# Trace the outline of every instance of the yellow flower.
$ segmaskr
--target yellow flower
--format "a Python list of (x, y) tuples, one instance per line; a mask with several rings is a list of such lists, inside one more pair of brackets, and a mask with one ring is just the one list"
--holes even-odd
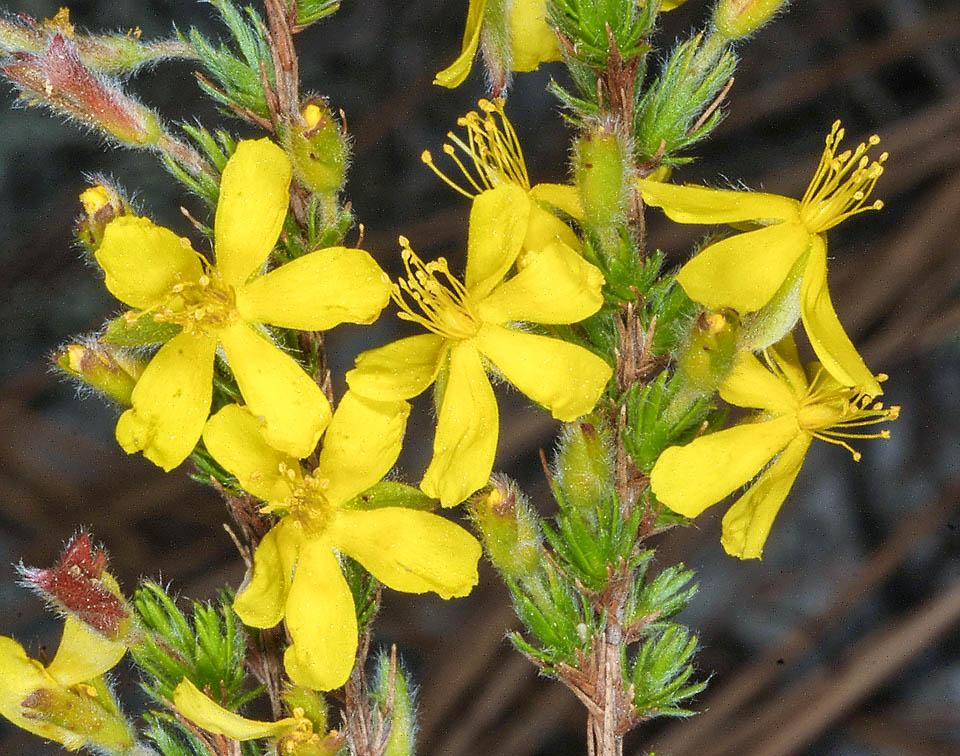
[(282, 150), (266, 139), (241, 142), (224, 169), (215, 221), (216, 267), (193, 250), (188, 241), (142, 217), (124, 216), (108, 224), (96, 258), (106, 273), (106, 286), (119, 299), (136, 310), (131, 317), (151, 313), (154, 320), (179, 325), (182, 330), (159, 349), (132, 391), (132, 408), (122, 415), (116, 429), (117, 440), (128, 453), (139, 452), (168, 471), (191, 454), (210, 411), (215, 352), (220, 345), (249, 409), (264, 420), (268, 442), (294, 456), (307, 456), (315, 447), (331, 413), (322, 391), (292, 358), (277, 347), (260, 324), (303, 330), (324, 330), (343, 322), (372, 322), (389, 299), (389, 280), (366, 251), (338, 246), (315, 251), (260, 276), (261, 271), (279, 235), (287, 210), (292, 167)]
[(85, 746), (114, 746), (116, 751), (133, 746), (134, 738), (126, 724), (116, 711), (115, 707), (100, 676), (116, 665), (125, 654), (126, 648), (123, 644), (104, 638), (73, 617), (67, 616), (61, 642), (54, 660), (47, 667), (28, 657), (21, 645), (11, 638), (0, 636), (0, 714), (17, 726), (39, 736), (62, 744), (70, 751)]
[[(431, 462), (420, 486), (427, 494), (440, 499), (443, 506), (454, 506), (487, 483), (493, 465), (498, 437), (498, 409), (486, 372), (488, 365), (559, 420), (571, 421), (593, 409), (613, 371), (604, 360), (582, 347), (553, 338), (523, 332), (508, 325), (517, 321), (550, 324), (576, 323), (593, 314), (602, 304), (603, 275), (569, 247), (557, 241), (538, 251), (521, 252), (530, 210), (524, 190), (511, 182), (482, 193), (475, 199), (470, 218), (465, 284), (451, 276), (444, 258), (424, 264), (401, 236), (408, 276), (393, 287), (393, 298), (401, 310), (400, 317), (423, 325), (431, 333), (409, 337), (359, 355), (354, 369), (345, 376), (352, 390), (378, 400), (401, 400), (416, 396), (440, 378), (439, 415)], [(516, 262), (517, 274), (504, 280)]]
[(470, 0), (460, 55), (451, 65), (437, 74), (434, 83), (449, 88), (457, 87), (465, 80), (472, 67), (473, 60), (483, 37), (483, 50), (495, 93), (499, 94), (505, 86), (510, 71), (526, 72), (536, 70), (541, 63), (561, 60), (561, 55), (557, 35), (546, 20), (546, 0)]
[(757, 223), (760, 227), (709, 245), (682, 268), (676, 279), (691, 298), (713, 309), (732, 308), (743, 314), (758, 311), (778, 295), (786, 299), (794, 321), (797, 306), (811, 344), (825, 369), (843, 385), (860, 387), (865, 393), (876, 396), (883, 392), (844, 331), (832, 304), (827, 285), (827, 248), (825, 232), (854, 214), (882, 208), (880, 200), (868, 204), (868, 198), (883, 169), (886, 153), (871, 163), (866, 153), (880, 139), (873, 135), (865, 145), (837, 154), (844, 132), (838, 120), (833, 126), (814, 177), (800, 201), (772, 194), (716, 190), (703, 187), (671, 185), (649, 180), (637, 180), (645, 203), (662, 208), (672, 220), (683, 223)]
[[(516, 132), (505, 113), (503, 99), (497, 98), (492, 101), (482, 99), (477, 102), (483, 115), (472, 110), (458, 120), (458, 125), (466, 129), (465, 139), (449, 131), (447, 137), (453, 143), (443, 145), (443, 152), (453, 160), (467, 180), (466, 188), (452, 180), (436, 166), (429, 151), (423, 151), (421, 159), (442, 180), (457, 192), (471, 199), (488, 190), (506, 184), (518, 185), (526, 194), (524, 200), (529, 206), (528, 225), (524, 236), (523, 249), (540, 249), (551, 243), (559, 241), (574, 249), (580, 249), (580, 241), (568, 225), (547, 208), (556, 208), (577, 219), (583, 220), (584, 214), (576, 187), (571, 185), (544, 183), (531, 186), (521, 147)], [(457, 156), (457, 147), (467, 156), (466, 164)]]
[(383, 507), (366, 511), (349, 507), (349, 502), (381, 479), (393, 465), (399, 453), (409, 405), (403, 401), (376, 402), (347, 391), (327, 430), (316, 468), (309, 473), (302, 469), (298, 460), (266, 445), (259, 422), (245, 409), (231, 404), (209, 419), (203, 434), (204, 443), (215, 459), (236, 477), (243, 488), (269, 504), (263, 509), (283, 516), (257, 546), (251, 578), (235, 599), (234, 610), (247, 625), (270, 628), (284, 618), (293, 641), (283, 657), (287, 672), (295, 684), (326, 691), (344, 685), (352, 668), (359, 638), (353, 598), (336, 557), (335, 549), (361, 563), (378, 581), (396, 590), (414, 593), (432, 591), (445, 598), (467, 595), (477, 581), (477, 564), (481, 551), (475, 538), (457, 525), (432, 513), (397, 507)]
[(720, 395), (732, 405), (763, 410), (758, 419), (701, 437), (684, 446), (667, 448), (659, 458), (651, 472), (651, 486), (657, 497), (673, 511), (691, 518), (759, 476), (723, 517), (722, 543), (727, 553), (745, 559), (759, 557), (775, 517), (802, 464), (809, 445), (815, 438), (844, 447), (859, 461), (861, 455), (844, 439), (857, 438), (889, 438), (889, 430), (866, 434), (853, 429), (898, 418), (899, 406), (885, 408), (857, 389), (838, 383), (818, 362), (802, 366), (791, 334), (764, 353), (767, 367), (750, 352), (743, 353), (732, 373), (720, 388)]

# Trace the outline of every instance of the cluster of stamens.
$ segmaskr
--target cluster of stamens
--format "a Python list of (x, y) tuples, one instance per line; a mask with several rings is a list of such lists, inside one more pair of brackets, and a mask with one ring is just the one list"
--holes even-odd
[(401, 256), (406, 270), (406, 278), (401, 278), (392, 287), (391, 297), (400, 309), (398, 316), (402, 319), (418, 323), (433, 333), (452, 339), (464, 339), (473, 337), (479, 329), (479, 320), (474, 312), (465, 286), (450, 273), (446, 259), (442, 257), (425, 264), (412, 249), (406, 237), (401, 236), (399, 240), (402, 248)]
[[(862, 454), (853, 448), (845, 439), (890, 438), (890, 431), (885, 429), (874, 433), (848, 430), (898, 419), (900, 407), (895, 405), (887, 407), (855, 387), (839, 386), (834, 380), (828, 380), (826, 371), (821, 367), (815, 376), (799, 406), (797, 415), (799, 427), (814, 437), (842, 447), (849, 451), (855, 461), (860, 461)], [(876, 377), (881, 383), (888, 378), (884, 373)]]
[[(452, 132), (446, 135), (453, 144), (444, 144), (443, 150), (455, 163), (466, 179), (469, 185), (466, 189), (451, 179), (436, 166), (429, 151), (424, 151), (421, 156), (422, 161), (431, 168), (438, 177), (455, 190), (469, 198), (504, 183), (514, 183), (529, 191), (530, 184), (525, 163), (517, 134), (504, 112), (504, 101), (498, 97), (492, 102), (483, 98), (477, 103), (483, 115), (473, 111), (458, 119), (457, 124), (467, 129), (465, 139)], [(457, 148), (465, 154), (472, 165), (472, 170), (458, 157)]]
[(283, 737), (279, 745), (279, 752), (285, 756), (302, 752), (317, 753), (334, 753), (343, 742), (345, 737), (333, 729), (323, 736), (315, 732), (312, 722), (305, 716), (305, 710), (301, 707), (295, 707), (292, 712), (293, 717), (297, 720), (297, 725), (295, 730)]
[(320, 534), (329, 522), (330, 509), (326, 494), (330, 480), (315, 475), (305, 474), (300, 469), (291, 467), (284, 463), (280, 463), (279, 472), (290, 484), (291, 494), (282, 501), (267, 503), (259, 509), (264, 513), (285, 512), (300, 527), (312, 534)]
[(153, 319), (157, 322), (167, 322), (180, 325), (184, 333), (193, 334), (205, 334), (213, 330), (224, 327), (237, 318), (234, 289), (224, 283), (221, 274), (200, 256), (205, 271), (194, 281), (180, 281), (173, 286), (167, 299), (152, 311)]
[(817, 169), (801, 201), (800, 215), (805, 225), (814, 233), (820, 233), (859, 213), (883, 208), (883, 203), (880, 199), (868, 204), (868, 198), (884, 169), (883, 164), (889, 155), (885, 152), (875, 161), (871, 161), (866, 152), (880, 141), (878, 135), (872, 135), (867, 142), (859, 144), (855, 150), (847, 150), (838, 154), (839, 146), (845, 133), (838, 120), (833, 125)]

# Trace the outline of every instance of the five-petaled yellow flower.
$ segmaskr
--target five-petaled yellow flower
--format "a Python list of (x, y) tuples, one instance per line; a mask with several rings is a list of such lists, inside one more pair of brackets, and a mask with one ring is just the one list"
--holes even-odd
[(808, 337), (823, 367), (842, 385), (856, 386), (872, 397), (883, 392), (845, 332), (835, 312), (827, 286), (827, 230), (858, 213), (883, 207), (879, 200), (868, 204), (868, 198), (883, 169), (886, 153), (872, 163), (866, 153), (880, 139), (873, 135), (865, 145), (837, 154), (844, 132), (838, 120), (833, 126), (814, 177), (800, 201), (772, 194), (716, 190), (703, 187), (673, 185), (642, 179), (637, 182), (646, 203), (663, 209), (670, 218), (680, 223), (757, 223), (759, 227), (709, 245), (682, 268), (676, 279), (692, 299), (714, 309), (729, 307), (743, 314), (758, 311), (776, 297), (781, 297), (794, 314), (778, 338), (795, 323), (797, 308)]
[(60, 743), (71, 751), (86, 746), (113, 746), (117, 753), (122, 747), (131, 748), (135, 740), (122, 718), (114, 715), (113, 703), (106, 701), (106, 688), (98, 678), (117, 664), (125, 654), (127, 648), (121, 643), (104, 638), (73, 617), (67, 616), (61, 641), (53, 661), (45, 667), (39, 662), (28, 657), (21, 645), (11, 638), (0, 636), (0, 714), (19, 727), (41, 737)]
[(819, 363), (801, 364), (792, 335), (788, 336), (764, 352), (767, 367), (753, 353), (742, 353), (734, 370), (720, 388), (720, 396), (732, 405), (763, 410), (758, 419), (698, 438), (683, 447), (671, 447), (663, 452), (651, 472), (651, 487), (660, 501), (685, 517), (693, 517), (757, 477), (750, 487), (727, 511), (722, 522), (722, 543), (727, 553), (744, 559), (759, 558), (776, 514), (795, 480), (812, 440), (816, 438), (842, 446), (859, 462), (861, 454), (850, 447), (845, 438), (889, 438), (889, 430), (865, 434), (854, 429), (898, 418), (899, 406), (885, 408), (859, 389), (842, 386)]
[[(435, 164), (430, 151), (423, 151), (421, 159), (442, 180), (457, 192), (471, 199), (488, 190), (504, 184), (513, 184), (526, 192), (525, 202), (529, 205), (528, 223), (523, 242), (523, 250), (541, 249), (551, 243), (559, 241), (575, 249), (580, 249), (580, 241), (570, 227), (551, 211), (557, 209), (578, 220), (583, 220), (583, 212), (577, 188), (566, 184), (542, 183), (531, 186), (527, 169), (517, 134), (505, 113), (503, 99), (497, 98), (492, 101), (484, 99), (477, 101), (482, 114), (472, 110), (458, 120), (458, 125), (466, 129), (465, 139), (450, 131), (447, 136), (452, 143), (443, 145), (443, 152), (451, 158), (465, 177), (468, 186), (463, 187), (443, 173)], [(457, 155), (457, 147), (468, 157), (465, 164)]]
[(158, 350), (132, 392), (132, 408), (120, 416), (115, 435), (126, 452), (142, 451), (147, 458), (169, 471), (191, 454), (210, 412), (215, 355), (219, 344), (249, 409), (263, 419), (265, 435), (273, 446), (299, 458), (312, 452), (331, 415), (329, 405), (321, 390), (292, 357), (277, 347), (261, 324), (301, 330), (323, 330), (344, 322), (371, 323), (389, 300), (389, 280), (368, 253), (340, 246), (315, 251), (260, 276), (262, 269), (280, 233), (288, 207), (292, 166), (281, 149), (266, 139), (241, 142), (224, 168), (215, 222), (215, 267), (193, 250), (188, 241), (142, 217), (124, 216), (108, 223), (96, 259), (106, 272), (106, 286), (118, 299), (135, 309), (131, 317), (149, 313), (156, 321), (177, 324), (182, 330)]
[(268, 629), (284, 618), (293, 642), (283, 656), (287, 672), (295, 684), (326, 691), (345, 684), (353, 665), (359, 638), (353, 596), (337, 561), (336, 550), (362, 564), (377, 580), (396, 590), (415, 593), (433, 591), (445, 598), (467, 595), (477, 581), (477, 563), (482, 551), (476, 539), (461, 527), (433, 513), (397, 507), (384, 507), (367, 511), (349, 507), (349, 502), (381, 479), (393, 465), (399, 453), (409, 408), (406, 402), (377, 402), (346, 392), (326, 432), (316, 468), (307, 473), (298, 460), (268, 446), (261, 433), (261, 424), (244, 408), (232, 404), (211, 417), (203, 433), (204, 444), (216, 460), (237, 478), (242, 488), (268, 503), (263, 510), (281, 515), (281, 519), (261, 541), (255, 553), (252, 574), (236, 598), (234, 608), (245, 624)]
[[(357, 356), (356, 367), (345, 376), (352, 391), (381, 400), (411, 399), (437, 381), (439, 414), (432, 459), (421, 483), (422, 490), (452, 507), (486, 484), (493, 466), (498, 437), (498, 413), (496, 400), (486, 373), (490, 367), (561, 421), (571, 421), (593, 409), (613, 371), (604, 360), (581, 346), (511, 327), (517, 320), (550, 325), (576, 323), (596, 312), (602, 304), (603, 274), (569, 247), (559, 242), (521, 254), (530, 208), (524, 190), (513, 184), (503, 184), (476, 197), (470, 216), (465, 283), (453, 278), (443, 258), (424, 264), (401, 236), (408, 276), (393, 287), (393, 298), (401, 310), (400, 317), (421, 324), (432, 333), (409, 337)], [(517, 274), (506, 278), (516, 262)]]

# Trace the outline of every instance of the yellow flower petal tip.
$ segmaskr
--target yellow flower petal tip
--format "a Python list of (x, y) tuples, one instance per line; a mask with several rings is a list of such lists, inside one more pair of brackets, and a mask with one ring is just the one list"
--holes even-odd
[(661, 454), (651, 473), (651, 486), (658, 499), (677, 513), (692, 517), (748, 483), (748, 490), (731, 506), (723, 520), (723, 546), (729, 554), (742, 558), (759, 558), (777, 512), (790, 489), (814, 438), (845, 448), (857, 462), (862, 456), (849, 442), (854, 439), (889, 438), (889, 431), (865, 432), (864, 427), (898, 419), (900, 407), (886, 407), (857, 389), (840, 384), (817, 362), (805, 367), (800, 362), (791, 335), (764, 353), (765, 363), (745, 352), (719, 392), (730, 404), (763, 410), (761, 417), (699, 438), (682, 447), (670, 447)]
[(775, 332), (754, 347), (762, 348), (783, 337), (800, 316), (819, 360), (837, 381), (875, 396), (880, 388), (841, 326), (830, 299), (826, 279), (826, 231), (854, 215), (882, 208), (883, 202), (869, 199), (888, 157), (885, 152), (872, 161), (868, 151), (880, 142), (875, 134), (852, 150), (840, 150), (845, 131), (838, 120), (833, 125), (813, 177), (800, 201), (772, 194), (716, 190), (704, 187), (671, 185), (648, 179), (636, 181), (645, 203), (662, 208), (671, 219), (684, 223), (756, 223), (759, 227), (709, 245), (683, 267), (676, 278), (691, 298), (713, 309), (730, 307), (744, 316), (757, 312), (757, 321), (777, 324)]
[[(132, 408), (122, 416), (117, 426), (117, 440), (128, 453), (139, 452), (168, 471), (188, 457), (199, 439), (211, 404), (214, 355), (221, 346), (247, 405), (261, 419), (271, 442), (291, 455), (305, 456), (313, 450), (330, 417), (330, 409), (321, 389), (292, 358), (265, 335), (264, 325), (301, 330), (325, 330), (344, 322), (371, 323), (390, 299), (390, 282), (367, 251), (339, 247), (317, 250), (259, 276), (276, 242), (288, 209), (291, 168), (284, 151), (267, 139), (240, 142), (224, 169), (215, 224), (215, 265), (196, 253), (186, 240), (144, 218), (123, 215), (107, 224), (96, 258), (105, 271), (107, 287), (133, 309), (131, 319), (146, 317), (179, 329), (179, 333), (162, 346), (141, 375), (131, 395)], [(84, 194), (86, 203), (98, 203), (98, 194)]]
[(185, 677), (174, 691), (173, 702), (180, 714), (207, 732), (228, 737), (240, 741), (281, 737), (294, 731), (300, 726), (301, 720), (291, 717), (272, 722), (253, 720), (243, 717), (228, 710), (216, 703), (200, 691)]

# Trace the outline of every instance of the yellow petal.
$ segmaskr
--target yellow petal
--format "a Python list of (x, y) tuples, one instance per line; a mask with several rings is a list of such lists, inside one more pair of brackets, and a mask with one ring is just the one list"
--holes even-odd
[(768, 349), (771, 358), (784, 375), (794, 394), (798, 397), (804, 397), (808, 389), (808, 382), (803, 363), (802, 364), (792, 331)]
[(478, 348), (520, 391), (549, 410), (556, 419), (568, 423), (593, 410), (612, 373), (612, 369), (603, 359), (584, 348), (558, 339), (515, 331), (485, 323), (477, 337)]
[(727, 402), (736, 406), (768, 410), (775, 415), (795, 415), (798, 407), (798, 399), (790, 384), (775, 375), (755, 356), (748, 351), (740, 354), (732, 371), (719, 388), (720, 396)]
[(222, 409), (209, 419), (203, 431), (203, 440), (207, 449), (220, 465), (237, 478), (242, 488), (256, 497), (268, 502), (282, 501), (291, 495), (293, 483), (287, 476), (281, 473), (281, 466), (298, 473), (300, 468), (299, 460), (276, 450), (265, 442), (260, 422), (246, 409), (233, 403)]
[(372, 323), (390, 299), (390, 281), (371, 256), (363, 250), (341, 247), (333, 247), (316, 251), (294, 260), (252, 281), (237, 291), (237, 307), (244, 320), (299, 330), (327, 330), (341, 323)]
[(22, 703), (30, 694), (39, 689), (57, 687), (57, 682), (46, 673), (40, 663), (28, 657), (21, 645), (11, 638), (0, 636), (0, 715), (19, 727), (40, 737), (65, 744), (70, 744), (70, 750), (74, 750), (85, 742), (85, 738), (74, 734), (58, 726), (36, 719), (24, 717)]
[(542, 183), (533, 186), (530, 192), (531, 198), (536, 202), (554, 206), (574, 218), (580, 220), (584, 219), (584, 212), (577, 187), (569, 184)]
[(262, 429), (266, 442), (278, 450), (297, 458), (305, 457), (313, 452), (330, 418), (329, 403), (319, 387), (295, 360), (266, 338), (242, 322), (233, 324), (219, 333), (219, 337), (248, 409), (257, 419), (263, 422)]
[(531, 203), (527, 230), (523, 243), (523, 249), (530, 250), (538, 250), (550, 244), (559, 242), (576, 249), (581, 249), (581, 242), (571, 228), (558, 217), (535, 203)]
[(554, 243), (541, 249), (524, 253), (521, 258), (522, 266), (517, 274), (494, 289), (489, 296), (477, 303), (478, 312), (482, 320), (492, 323), (503, 323), (511, 321), (526, 321), (545, 324), (564, 324), (578, 322), (597, 312), (603, 303), (601, 290), (605, 280), (601, 271), (589, 263), (579, 254), (564, 244)]
[(288, 190), (292, 175), (291, 164), (284, 151), (267, 139), (241, 141), (223, 171), (215, 220), (215, 250), (217, 267), (227, 284), (237, 287), (241, 285), (263, 265), (277, 240), (285, 218), (289, 201)]
[(400, 452), (410, 405), (404, 401), (384, 402), (365, 398), (350, 390), (342, 398), (327, 430), (315, 474), (330, 481), (323, 494), (333, 506), (341, 505), (381, 480), (394, 464)]
[(437, 74), (433, 83), (448, 88), (455, 88), (464, 81), (471, 68), (478, 46), (482, 22), (486, 6), (487, 0), (470, 0), (460, 56), (451, 65)]
[(498, 187), (483, 192), (474, 199), (469, 221), (468, 244), (465, 284), (475, 301), (484, 298), (507, 274), (519, 254), (526, 234), (531, 205), (530, 197), (520, 186), (513, 184), (502, 184)]
[(802, 281), (800, 298), (801, 316), (808, 338), (822, 365), (843, 386), (856, 386), (868, 395), (878, 396), (883, 393), (879, 383), (867, 367), (840, 323), (831, 301), (827, 284), (826, 245), (822, 236), (817, 235), (814, 239)]
[(521, 72), (536, 70), (542, 62), (556, 61), (562, 59), (557, 36), (552, 27), (546, 22), (546, 0), (513, 0), (510, 4), (509, 22), (511, 53), (510, 69)]
[(109, 640), (100, 635), (72, 616), (68, 615), (65, 621), (62, 637), (56, 655), (47, 668), (47, 673), (63, 686), (67, 687), (90, 680), (103, 674), (117, 665), (126, 653), (126, 645)]
[(806, 251), (811, 236), (799, 223), (785, 222), (732, 236), (710, 245), (683, 266), (677, 276), (677, 281), (692, 299), (711, 308), (731, 307), (741, 313), (754, 312), (768, 302), (781, 286), (797, 259)]
[(127, 453), (142, 451), (144, 456), (168, 472), (176, 467), (192, 452), (200, 436), (209, 413), (212, 395), (213, 366), (216, 343), (214, 339), (206, 336), (180, 333), (162, 346), (150, 362), (132, 391), (132, 408), (123, 413), (116, 426), (116, 438)]
[(444, 390), (433, 447), (433, 457), (421, 483), (421, 489), (430, 496), (440, 499), (443, 507), (455, 506), (487, 483), (492, 469), (498, 438), (498, 411), (495, 396), (476, 349), (471, 342), (462, 342), (451, 349), (449, 361), (449, 375)]
[(661, 7), (661, 12), (665, 12), (670, 11), (684, 4), (687, 0), (663, 0)]
[(382, 347), (361, 353), (356, 359), (354, 368), (346, 373), (346, 380), (351, 389), (364, 396), (384, 401), (409, 399), (421, 393), (433, 383), (439, 369), (446, 341), (437, 334), (424, 334), (398, 340)]
[(287, 603), (286, 622), (294, 642), (285, 652), (284, 663), (288, 675), (296, 684), (313, 689), (330, 690), (340, 687), (345, 683), (353, 667), (358, 643), (358, 631), (353, 596), (329, 544), (322, 540), (312, 540), (306, 543), (297, 566)]
[(378, 580), (394, 590), (412, 593), (435, 592), (444, 599), (466, 596), (478, 582), (477, 564), (481, 554), (480, 544), (472, 535), (459, 526), (433, 513), (396, 507), (386, 507), (369, 511), (343, 511), (338, 513), (331, 527), (330, 538), (338, 549), (358, 561)]
[(637, 185), (646, 204), (661, 208), (673, 220), (679, 223), (702, 224), (737, 223), (745, 221), (778, 219), (799, 222), (799, 201), (773, 194), (742, 191), (718, 190), (699, 186), (670, 184), (648, 179), (637, 179)]
[(105, 285), (112, 294), (127, 305), (140, 309), (146, 309), (161, 303), (169, 294), (176, 283), (197, 281), (202, 274), (201, 262), (187, 240), (145, 218), (133, 216), (122, 216), (111, 221), (105, 228), (102, 242), (94, 256), (106, 274)]
[(744, 559), (759, 558), (773, 522), (801, 467), (812, 437), (807, 434), (802, 434), (790, 442), (778, 459), (763, 474), (729, 509), (722, 520), (722, 545), (728, 554)]
[(291, 717), (272, 722), (257, 721), (246, 718), (225, 709), (202, 693), (185, 677), (173, 692), (173, 704), (184, 717), (208, 732), (241, 741), (270, 737), (274, 738), (281, 737), (295, 730), (299, 724), (299, 720)]
[(722, 499), (751, 480), (775, 456), (800, 434), (795, 414), (767, 421), (747, 423), (701, 437), (684, 446), (669, 447), (659, 457), (651, 473), (651, 486), (658, 499), (674, 511), (686, 517), (695, 517), (708, 507)]
[(254, 563), (245, 583), (236, 597), (233, 606), (234, 610), (243, 622), (251, 627), (266, 628), (273, 627), (283, 618), (294, 570), (303, 542), (302, 531), (293, 523), (285, 519), (270, 530), (261, 540), (254, 554)]

